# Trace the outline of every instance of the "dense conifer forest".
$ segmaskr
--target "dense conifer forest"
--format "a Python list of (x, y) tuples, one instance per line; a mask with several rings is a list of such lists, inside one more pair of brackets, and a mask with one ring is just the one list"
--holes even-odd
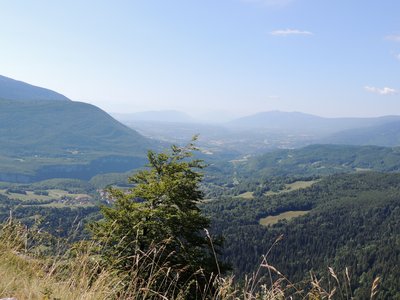
[[(377, 275), (382, 277), (382, 296), (389, 299), (398, 296), (398, 290), (400, 274), (397, 268), (400, 256), (400, 234), (398, 230), (400, 226), (400, 175), (369, 172), (355, 174), (328, 176), (308, 188), (270, 196), (261, 196), (250, 199), (233, 198), (210, 202), (202, 206), (203, 211), (213, 219), (213, 232), (224, 235), (225, 241), (224, 258), (231, 262), (235, 273), (240, 277), (252, 272), (262, 256), (266, 254), (271, 246), (278, 237), (282, 236), (281, 241), (273, 247), (268, 256), (268, 261), (289, 278), (296, 282), (307, 279), (310, 271), (326, 278), (328, 266), (343, 272), (347, 266), (351, 274), (351, 285), (356, 297), (360, 299), (366, 298), (370, 291), (370, 284)], [(269, 215), (276, 215), (288, 211), (309, 211), (306, 215), (289, 220), (282, 220), (275, 224), (267, 226), (260, 225), (259, 220)]]

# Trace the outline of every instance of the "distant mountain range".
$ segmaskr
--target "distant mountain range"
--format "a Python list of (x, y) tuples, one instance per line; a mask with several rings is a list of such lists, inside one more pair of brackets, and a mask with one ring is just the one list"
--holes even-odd
[(379, 126), (400, 120), (400, 116), (389, 116), (365, 118), (327, 118), (299, 112), (292, 112), (271, 111), (267, 112), (262, 112), (252, 115), (233, 120), (227, 124), (229, 126), (239, 128), (267, 129), (296, 132), (325, 134), (324, 135), (352, 129)]
[(141, 121), (125, 115), (126, 118), (117, 117), (123, 122), (146, 136), (156, 138), (161, 140), (177, 142), (186, 141), (195, 134), (200, 133), (201, 146), (214, 153), (228, 151), (238, 152), (244, 154), (260, 153), (276, 149), (289, 148), (297, 148), (312, 144), (340, 144), (363, 145), (394, 146), (400, 146), (400, 116), (388, 116), (364, 118), (328, 118), (297, 112), (284, 112), (278, 111), (262, 112), (233, 120), (229, 122), (217, 124), (193, 123), (192, 119), (182, 118), (182, 113), (176, 112), (160, 111), (155, 113), (147, 112), (138, 115), (146, 117)]
[(319, 142), (323, 143), (336, 144), (359, 145), (366, 145), (395, 146), (400, 146), (400, 121), (394, 121), (369, 127), (357, 128), (338, 132), (331, 135), (326, 138), (320, 140)]
[[(395, 125), (396, 122), (400, 122), (400, 116), (390, 116), (358, 118), (354, 117), (327, 118), (305, 113), (297, 112), (267, 111), (235, 119), (231, 121), (214, 125), (235, 131), (254, 130), (258, 130), (282, 133), (292, 133), (313, 134), (326, 137), (331, 134), (337, 134), (340, 136), (343, 134), (350, 135), (352, 130), (358, 130), (362, 128), (370, 128), (377, 127), (377, 131), (381, 130), (390, 129), (390, 124)], [(204, 122), (200, 122), (187, 114), (179, 111), (169, 110), (162, 110), (160, 111), (146, 111), (128, 114), (115, 113), (111, 114), (117, 119), (126, 124), (134, 124), (142, 121), (152, 123), (190, 123), (205, 124)]]
[(99, 173), (109, 172), (126, 171), (142, 165), (144, 161), (146, 150), (154, 147), (155, 143), (117, 121), (96, 106), (84, 103), (72, 101), (62, 95), (50, 90), (34, 86), (2, 76), (0, 82), (0, 181), (28, 181), (59, 177), (69, 177), (87, 179)]

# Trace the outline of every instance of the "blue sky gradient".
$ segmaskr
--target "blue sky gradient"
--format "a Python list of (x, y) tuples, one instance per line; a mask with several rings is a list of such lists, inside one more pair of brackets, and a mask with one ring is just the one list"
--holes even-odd
[(400, 113), (400, 0), (365, 1), (279, 0), (196, 0), (96, 1), (91, 0), (52, 1), (14, 0), (0, 2), (0, 74), (58, 91), (72, 99), (92, 103), (110, 112), (128, 112), (171, 109), (186, 111), (194, 116), (214, 111), (236, 116), (271, 110), (300, 111), (325, 116), (375, 116)]

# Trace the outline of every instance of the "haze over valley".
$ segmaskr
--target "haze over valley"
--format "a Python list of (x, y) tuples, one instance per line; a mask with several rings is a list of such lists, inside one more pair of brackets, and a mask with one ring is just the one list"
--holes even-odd
[(1, 3), (0, 115), (0, 299), (117, 299), (219, 300), (338, 299), (400, 299), (400, 54), (399, 1), (252, 0), (158, 1), (29, 1)]
[(400, 145), (400, 116), (391, 115), (372, 118), (326, 118), (299, 112), (285, 112), (277, 111), (263, 112), (221, 123), (210, 123), (199, 121), (181, 112), (164, 111), (150, 112), (151, 111), (129, 115), (115, 114), (114, 117), (118, 120), (148, 137), (176, 143), (186, 143), (194, 134), (200, 134), (199, 141), (202, 147), (210, 153), (224, 152), (247, 155), (261, 153), (278, 149), (297, 148), (312, 144), (340, 144), (363, 145), (394, 146)]

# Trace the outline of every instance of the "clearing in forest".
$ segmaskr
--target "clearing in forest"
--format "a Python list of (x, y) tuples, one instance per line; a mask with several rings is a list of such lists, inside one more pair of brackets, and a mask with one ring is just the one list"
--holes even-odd
[(294, 218), (307, 214), (310, 211), (289, 211), (285, 212), (275, 216), (270, 216), (263, 218), (260, 219), (259, 224), (265, 226), (267, 226), (278, 223), (281, 220), (286, 220), (288, 221)]

